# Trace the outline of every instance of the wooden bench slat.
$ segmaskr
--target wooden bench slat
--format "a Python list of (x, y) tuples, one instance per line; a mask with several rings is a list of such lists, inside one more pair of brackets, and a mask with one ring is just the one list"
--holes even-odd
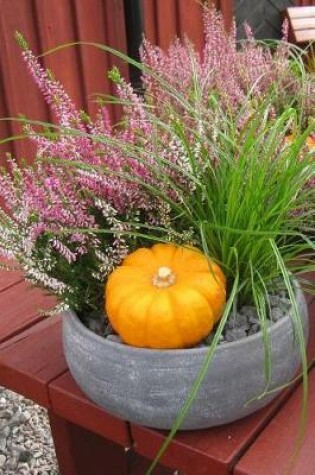
[(308, 356), (308, 361), (314, 361), (315, 359), (315, 300), (312, 300), (309, 304), (308, 308), (309, 308), (310, 329), (309, 331), (308, 350), (307, 354)]
[(23, 277), (21, 273), (17, 271), (8, 271), (0, 270), (0, 293), (19, 283), (23, 280), (24, 280)]
[(302, 43), (306, 42), (313, 41), (315, 40), (315, 28), (311, 28), (313, 29), (301, 30), (296, 30), (295, 33), (295, 38), (297, 43)]
[(307, 6), (303, 7), (291, 7), (287, 8), (287, 12), (289, 16), (291, 19), (302, 18), (314, 17), (315, 15), (315, 6)]
[[(228, 475), (232, 466), (253, 441), (261, 430), (266, 425), (290, 394), (286, 392), (281, 394), (276, 400), (257, 413), (234, 423), (211, 429), (187, 432), (185, 431), (179, 432), (160, 462), (169, 467), (198, 475), (207, 475), (211, 473), (218, 475)], [(138, 453), (149, 458), (153, 459), (166, 435), (165, 431), (159, 431), (131, 424), (132, 437)]]
[(286, 16), (289, 21), (289, 39), (297, 44), (302, 43), (306, 43), (315, 40), (315, 6), (313, 7), (291, 7), (286, 9)]
[(310, 386), (308, 416), (308, 422), (301, 448), (297, 455), (296, 459), (292, 461), (292, 455), (297, 447), (297, 436), (299, 428), (301, 413), (302, 387), (301, 384), (287, 402), (269, 424), (262, 432), (237, 465), (233, 475), (276, 475), (290, 473), (290, 475), (313, 475), (315, 471), (314, 442), (315, 438), (315, 368), (311, 371), (309, 380)]
[(0, 345), (0, 380), (2, 385), (25, 396), (26, 397), (47, 408), (51, 407), (47, 387), (49, 382), (67, 370), (67, 366), (63, 354), (61, 334), (61, 317), (56, 316), (54, 317), (49, 317)]
[(128, 466), (128, 462), (124, 448), (108, 440), (77, 425), (75, 425), (57, 416), (50, 411), (50, 423), (60, 472), (65, 475), (103, 475), (107, 473), (111, 475), (130, 475), (127, 471)]
[(314, 29), (315, 27), (315, 16), (312, 18), (304, 18), (292, 19), (291, 24), (293, 25), (292, 26), (296, 32), (299, 31), (307, 29)]
[(57, 415), (71, 422), (81, 426), (91, 431), (126, 447), (131, 447), (132, 443), (130, 438), (129, 427), (127, 423), (110, 415), (86, 397), (73, 379), (70, 373), (67, 372), (54, 381), (49, 386), (49, 391), (52, 407), (52, 411)]
[(44, 318), (43, 316), (39, 314), (41, 311), (50, 309), (55, 305), (56, 301), (54, 298), (46, 295), (40, 290), (23, 281), (8, 288), (0, 293), (0, 343), (11, 337)]

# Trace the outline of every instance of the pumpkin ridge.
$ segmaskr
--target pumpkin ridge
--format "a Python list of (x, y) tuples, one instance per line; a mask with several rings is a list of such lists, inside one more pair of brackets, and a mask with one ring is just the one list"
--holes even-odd
[[(175, 321), (175, 325), (178, 330), (178, 334), (180, 335), (180, 339), (181, 339), (183, 343), (183, 347), (187, 347), (188, 346), (186, 342), (185, 341), (185, 333), (183, 336), (183, 332), (182, 328), (179, 323), (179, 319), (176, 319)], [(170, 300), (173, 305), (175, 304), (176, 307), (178, 307), (178, 303), (176, 298), (175, 297), (173, 292), (171, 290), (168, 294)]]
[[(152, 311), (152, 307), (157, 305), (157, 301), (160, 295), (168, 300), (169, 306), (171, 310), (173, 308), (171, 298), (171, 293), (170, 288), (161, 289), (157, 289), (154, 293), (153, 299), (150, 305), (147, 310), (148, 316), (148, 323), (147, 328), (150, 330), (149, 326), (152, 321), (156, 316), (154, 316)], [(177, 332), (176, 337), (181, 341), (176, 343), (174, 341), (172, 345), (167, 346), (169, 349), (170, 347), (175, 348), (184, 347), (184, 340), (180, 332)], [(177, 328), (177, 320), (174, 316), (172, 311), (172, 315), (167, 319), (170, 320), (174, 327)], [(151, 344), (147, 346), (158, 348), (164, 348), (166, 345), (159, 343), (159, 346)], [(155, 326), (154, 323), (153, 321), (153, 326)], [(146, 340), (149, 342), (149, 339)], [(151, 332), (149, 331), (149, 333), (153, 333)]]
[[(132, 299), (137, 299), (137, 305), (139, 306), (141, 301), (149, 300), (153, 298), (153, 293), (148, 293), (147, 291), (143, 290), (142, 294), (139, 299), (139, 294), (129, 294), (127, 298), (123, 300), (121, 306), (120, 304), (118, 316), (120, 318), (122, 313), (124, 318), (129, 312), (131, 316), (131, 323), (128, 328), (133, 328), (133, 323), (135, 319), (135, 313), (133, 310), (129, 310), (130, 308), (133, 309), (136, 307), (132, 303)], [(139, 335), (139, 330), (138, 330), (132, 334), (137, 334), (136, 338), (130, 338), (128, 334), (127, 338), (125, 335), (125, 330), (121, 331), (120, 335), (125, 342), (129, 344), (133, 344), (135, 346), (141, 347), (145, 346), (145, 343), (140, 343), (140, 340), (146, 340), (146, 331), (145, 333), (147, 318), (147, 308), (144, 315), (140, 316), (137, 320), (142, 320), (142, 329), (143, 327), (143, 321), (145, 321), (142, 339)], [(152, 305), (149, 302), (148, 306)], [(133, 342), (130, 341), (133, 340)]]
[[(201, 326), (203, 328), (202, 335), (198, 340), (196, 337), (192, 338), (190, 343), (186, 343), (186, 346), (191, 346), (195, 344), (199, 341), (207, 336), (210, 332), (213, 327), (214, 323), (214, 317), (213, 312), (211, 306), (209, 302), (202, 293), (195, 289), (190, 289), (190, 294), (195, 294), (198, 300), (203, 301), (208, 311), (209, 323), (206, 330), (204, 329), (205, 325), (201, 321), (194, 312), (190, 314), (189, 318), (194, 320), (194, 322), (190, 322), (189, 328), (197, 328), (200, 330)], [(177, 308), (183, 308), (183, 315), (185, 315), (186, 303), (182, 299), (178, 297), (178, 287), (180, 286), (185, 288), (185, 284), (178, 284), (176, 291), (171, 291), (172, 299), (174, 299)], [(187, 336), (187, 329), (180, 325), (181, 319), (175, 320), (180, 330), (181, 335)], [(187, 289), (186, 292), (187, 295)]]

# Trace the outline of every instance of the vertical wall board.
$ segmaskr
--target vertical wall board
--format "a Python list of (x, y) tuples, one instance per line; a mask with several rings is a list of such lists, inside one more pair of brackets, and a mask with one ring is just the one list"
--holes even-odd
[[(75, 22), (75, 12), (72, 0), (60, 0), (56, 1), (46, 0), (35, 0), (36, 12), (40, 41), (42, 52), (45, 52), (60, 45), (73, 42), (78, 40)], [(72, 46), (65, 49), (46, 55), (42, 58), (44, 63), (47, 68), (51, 69), (53, 73), (62, 84), (78, 108), (85, 108), (86, 105), (83, 90), (81, 65), (79, 58), (79, 51), (78, 46)]]
[[(116, 50), (126, 53), (127, 49), (126, 42), (126, 29), (121, 25), (125, 25), (124, 10), (124, 4), (123, 0), (104, 0), (104, 18), (106, 33), (106, 43)], [(108, 59), (109, 67), (117, 66), (121, 72), (122, 76), (128, 80), (129, 78), (129, 68), (128, 64), (111, 54), (109, 54)], [(121, 118), (121, 109), (119, 106), (115, 106), (114, 111), (114, 120), (117, 121)], [(115, 85), (110, 82), (110, 92), (115, 95)]]
[(145, 36), (151, 43), (156, 44), (158, 41), (157, 31), (158, 27), (157, 24), (157, 20), (156, 5), (155, 0), (142, 0), (142, 5), (144, 28), (144, 32)]
[(172, 41), (178, 34), (179, 18), (176, 0), (169, 0), (168, 2), (162, 1), (157, 1), (156, 4), (157, 19), (158, 31), (158, 40), (159, 44), (163, 49), (167, 49)]
[[(32, 46), (35, 53), (39, 53), (37, 34), (36, 36), (37, 27), (35, 23), (31, 1), (11, 0), (0, 0), (0, 41), (1, 47), (0, 56), (2, 89), (7, 107), (5, 114), (16, 118), (20, 114), (28, 116), (29, 118), (46, 120), (48, 116), (47, 108), (39, 94), (35, 85), (29, 75), (21, 55), (21, 50), (14, 37), (15, 30), (17, 30), (23, 33)], [(34, 147), (28, 140), (19, 140), (14, 143), (13, 149), (14, 155), (20, 159), (31, 160), (34, 153)], [(19, 123), (11, 122), (9, 130), (10, 135), (20, 135), (23, 129)]]
[[(88, 113), (94, 118), (98, 107), (96, 101), (96, 95), (99, 94), (109, 93), (111, 89), (107, 76), (107, 72), (110, 66), (109, 63), (108, 53), (93, 46), (81, 45), (79, 49), (82, 67), (82, 76), (84, 88), (84, 94), (87, 100)], [(79, 0), (75, 0), (75, 6), (77, 30), (79, 38), (86, 42), (102, 44), (106, 44), (107, 41), (104, 18), (104, 4), (103, 0), (95, 0), (89, 3), (88, 12), (87, 16), (87, 7), (86, 3)], [(112, 113), (112, 107), (110, 109)]]
[[(4, 93), (3, 84), (0, 79), (0, 118), (4, 118), (9, 116), (8, 110), (7, 108), (6, 97)], [(0, 166), (4, 166), (6, 162), (6, 153), (13, 154), (13, 148), (12, 143), (8, 142), (0, 145)], [(10, 137), (11, 133), (10, 122), (0, 121), (0, 141)], [(1, 67), (1, 61), (0, 64), (0, 78), (3, 78)], [(1, 201), (0, 204), (1, 207)]]
[(221, 10), (224, 20), (226, 29), (229, 30), (232, 24), (233, 20), (233, 0), (218, 0), (217, 3), (217, 7)]
[(199, 52), (203, 44), (202, 15), (202, 6), (198, 3), (194, 1), (185, 3), (180, 0), (178, 0), (179, 27), (179, 29), (181, 38), (184, 38), (186, 34), (195, 46)]

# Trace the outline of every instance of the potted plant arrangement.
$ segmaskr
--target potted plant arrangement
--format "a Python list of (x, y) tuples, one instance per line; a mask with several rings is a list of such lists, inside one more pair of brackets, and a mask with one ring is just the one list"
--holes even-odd
[(285, 39), (272, 47), (255, 41), (246, 25), (248, 40), (237, 46), (234, 30), (226, 34), (220, 14), (213, 9), (204, 11), (204, 48), (201, 56), (188, 41), (174, 41), (167, 53), (144, 41), (141, 65), (117, 52), (118, 56), (142, 69), (144, 93), (138, 95), (114, 68), (109, 74), (116, 84), (118, 101), (124, 105), (124, 114), (119, 125), (112, 125), (105, 106), (101, 105), (95, 122), (77, 110), (59, 82), (41, 67), (22, 37), (18, 35), (29, 70), (59, 120), (57, 125), (23, 119), (28, 136), (37, 144), (37, 157), (32, 165), (23, 167), (9, 159), (10, 171), (3, 170), (0, 179), (0, 195), (6, 204), (0, 212), (1, 254), (16, 259), (28, 280), (56, 295), (60, 303), (56, 311), (64, 311), (64, 348), (70, 371), (86, 394), (113, 414), (138, 423), (171, 430), (170, 438), (180, 428), (191, 429), (223, 424), (245, 416), (265, 405), (292, 379), (301, 363), (307, 399), (307, 367), (306, 350), (308, 319), (303, 290), (314, 290), (313, 284), (298, 276), (314, 268), (314, 214), (315, 166), (313, 147), (315, 100), (315, 79), (304, 70), (301, 52), (290, 47)]

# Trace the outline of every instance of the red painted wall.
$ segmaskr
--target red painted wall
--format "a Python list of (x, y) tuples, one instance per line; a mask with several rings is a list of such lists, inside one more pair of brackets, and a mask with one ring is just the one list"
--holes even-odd
[[(28, 74), (20, 53), (20, 49), (14, 38), (14, 32), (18, 30), (23, 33), (34, 52), (39, 54), (61, 44), (76, 41), (87, 41), (107, 44), (119, 50), (126, 51), (126, 42), (124, 20), (123, 0), (0, 0), (0, 117), (16, 117), (21, 113), (30, 118), (46, 121), (50, 119), (49, 112), (40, 94)], [(87, 109), (93, 115), (96, 105), (91, 102), (94, 93), (112, 93), (111, 85), (107, 78), (106, 72), (116, 61), (110, 55), (88, 46), (76, 46), (43, 57), (44, 64), (52, 70), (74, 100), (78, 107)], [(18, 141), (13, 144), (0, 145), (0, 163), (5, 163), (5, 151), (13, 152), (18, 158), (32, 159), (33, 151), (28, 141)], [(0, 138), (21, 133), (19, 124), (0, 122)]]

